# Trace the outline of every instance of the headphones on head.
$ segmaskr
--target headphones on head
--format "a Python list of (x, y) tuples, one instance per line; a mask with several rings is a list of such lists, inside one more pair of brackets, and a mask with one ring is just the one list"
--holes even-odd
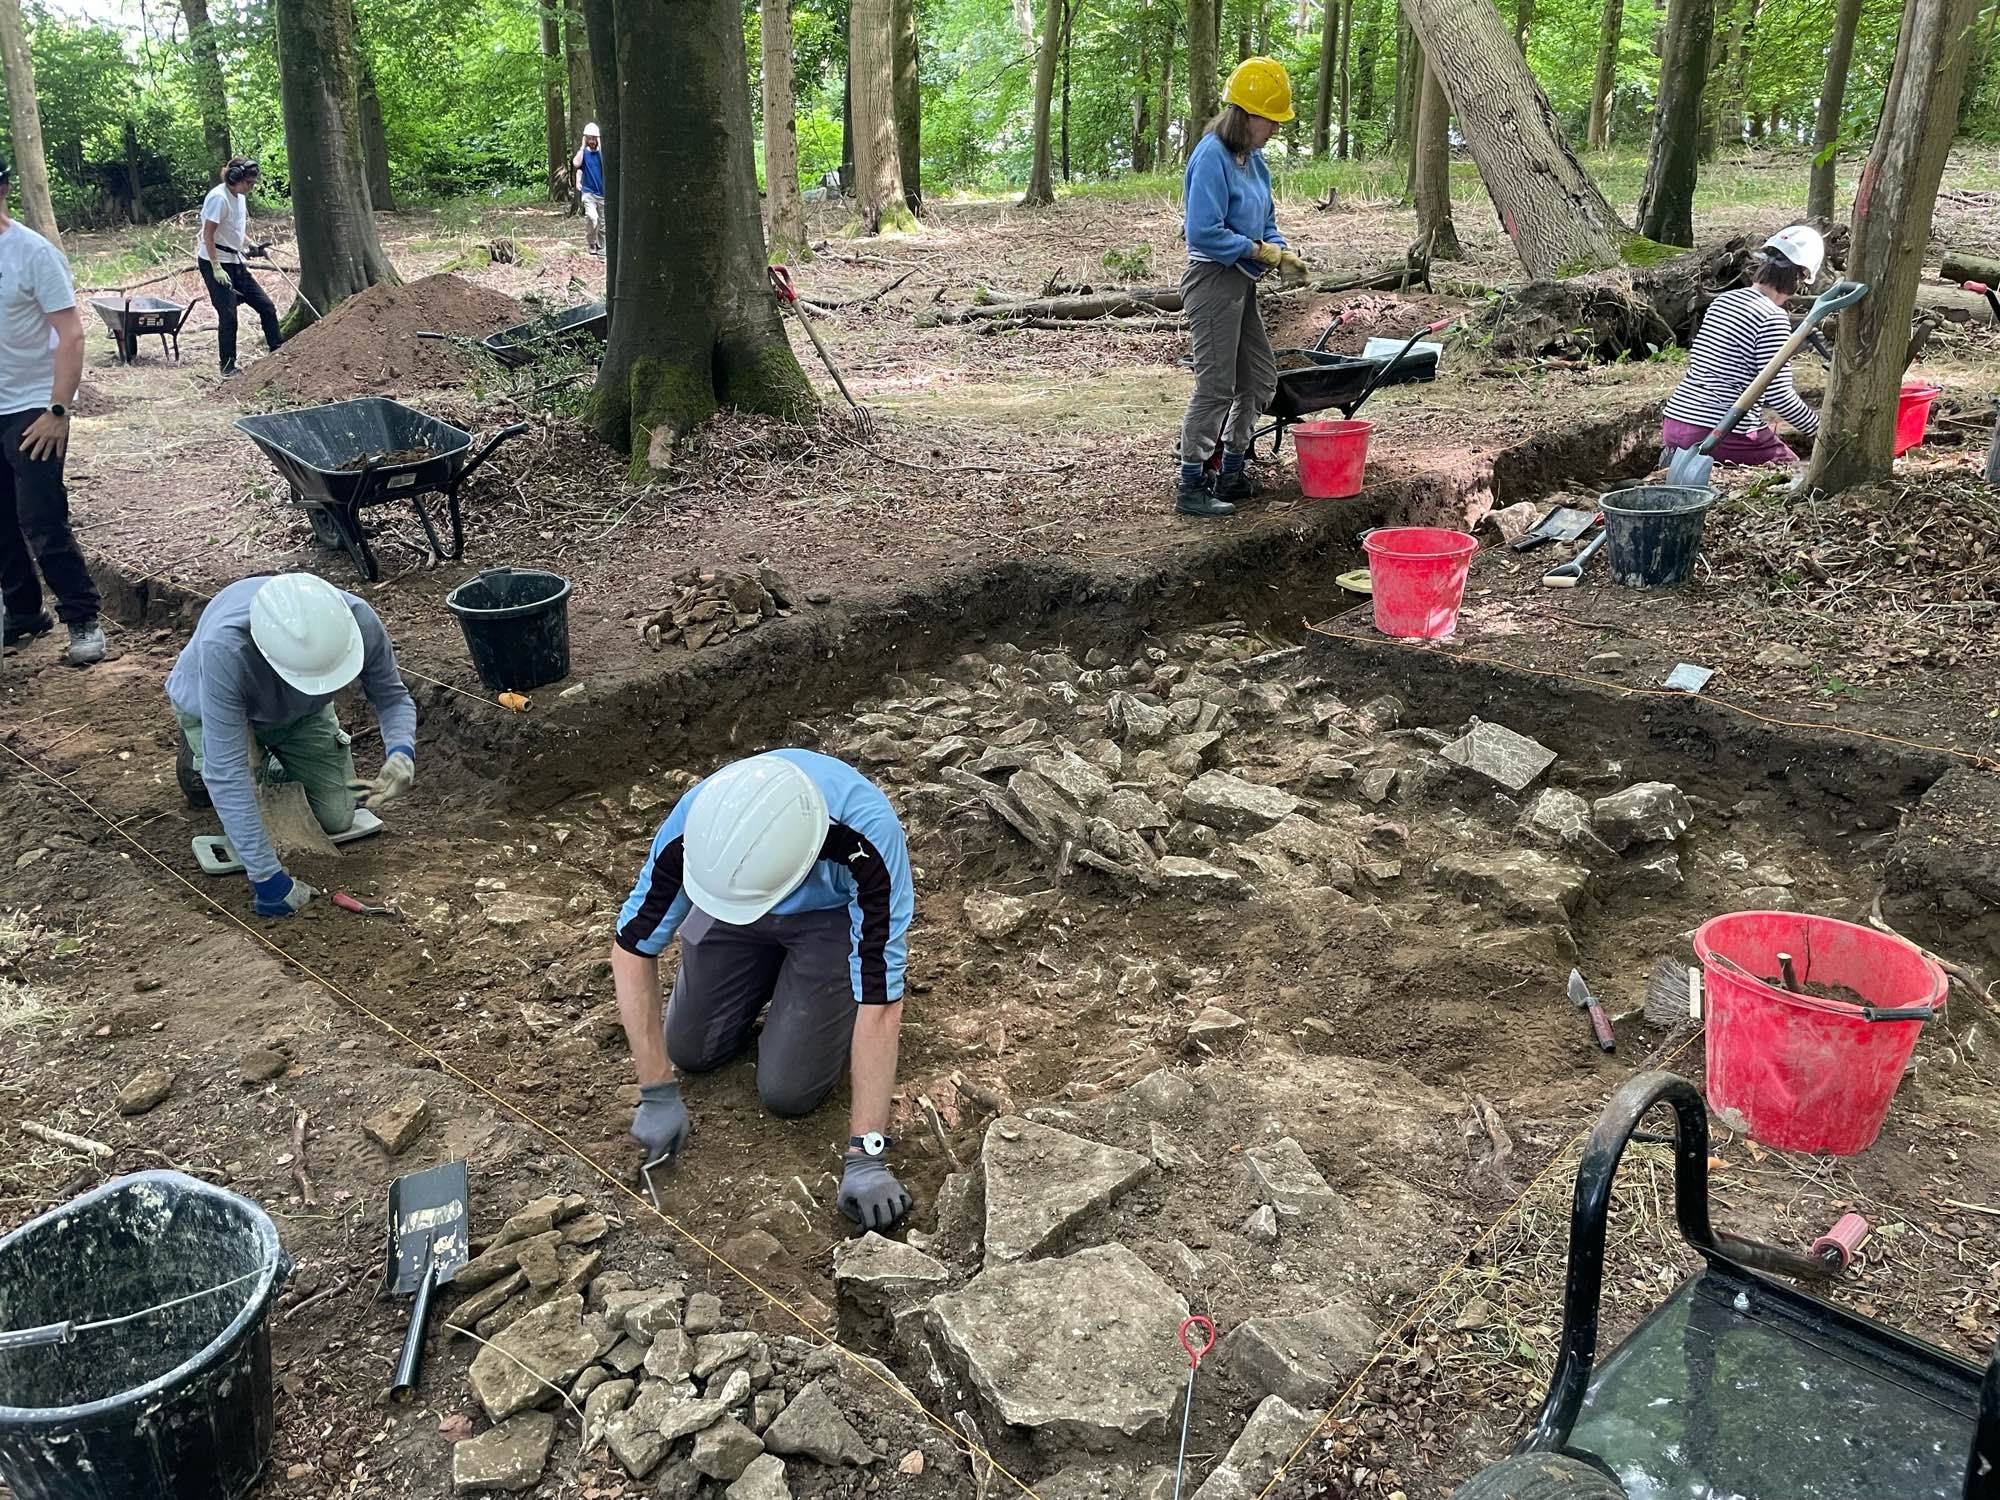
[(228, 165), (223, 178), (227, 184), (234, 185), (245, 180), (259, 175), (259, 165), (254, 159)]

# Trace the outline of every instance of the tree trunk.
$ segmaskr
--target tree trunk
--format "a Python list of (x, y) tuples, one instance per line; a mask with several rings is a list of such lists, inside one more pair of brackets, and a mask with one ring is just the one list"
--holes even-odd
[(189, 48), (198, 107), (202, 118), (204, 141), (210, 161), (216, 164), (226, 163), (233, 155), (226, 86), (219, 51), (206, 0), (181, 0), (181, 9), (188, 26)]
[(838, 176), (843, 193), (854, 194), (857, 177), (853, 116), (853, 68), (850, 46), (850, 53), (843, 75), (841, 160), (838, 169)]
[(1142, 15), (1138, 30), (1137, 78), (1131, 106), (1132, 130), (1130, 156), (1133, 170), (1137, 173), (1150, 172), (1152, 164), (1152, 144), (1150, 114), (1153, 89), (1150, 46), (1149, 18)]
[(595, 90), (586, 28), (579, 0), (566, 0), (563, 24), (565, 65), (568, 85), (569, 124), (568, 142), (580, 142), (585, 124), (596, 121)]
[(1404, 22), (1399, 39), (1399, 68), (1407, 67), (1415, 81), (1407, 99), (1401, 98), (1402, 82), (1399, 78), (1398, 123), (1399, 139), (1406, 158), (1405, 200), (1414, 203), (1417, 181), (1418, 160), (1421, 148), (1421, 123), (1422, 98), (1428, 64), (1423, 55), (1422, 46), (1413, 29)]
[(559, 202), (567, 199), (570, 155), (563, 89), (564, 69), (561, 56), (561, 40), (558, 7), (560, 0), (541, 0), (539, 13), (543, 104), (547, 170), (547, 187), (550, 199)]
[(300, 266), (298, 284), (303, 300), (286, 315), (293, 332), (369, 286), (398, 280), (376, 233), (366, 178), (354, 68), (355, 49), (349, 0), (273, 0), (283, 122)]
[(790, 0), (761, 0), (762, 67), (767, 226), (767, 254), (778, 263), (802, 262), (811, 259), (798, 174), (798, 152)]
[(1312, 149), (1315, 156), (1327, 157), (1333, 145), (1335, 62), (1340, 50), (1341, 28), (1341, 0), (1322, 0), (1321, 51), (1317, 75)]
[(1218, 51), (1220, 12), (1220, 0), (1188, 0), (1188, 36), (1187, 57), (1189, 120), (1183, 143), (1184, 151), (1190, 154), (1219, 108)]
[(1023, 206), (1049, 205), (1054, 202), (1051, 139), (1051, 111), (1064, 14), (1064, 0), (1045, 0), (1042, 32), (1038, 50), (1034, 89), (1031, 175), (1022, 202)]
[(1360, 154), (1359, 148), (1360, 126), (1374, 123), (1376, 110), (1376, 72), (1378, 68), (1381, 25), (1380, 0), (1365, 0), (1365, 8), (1359, 25), (1356, 58), (1356, 155)]
[(357, 107), (362, 139), (365, 178), (368, 186), (371, 210), (391, 213), (396, 209), (391, 178), (386, 131), (370, 61), (364, 52), (358, 52)]
[(1979, 9), (1978, 0), (1908, 0), (1875, 141), (1861, 174), (1855, 195), (1847, 275), (1870, 286), (1868, 297), (1842, 314), (1821, 424), (1802, 489), (1832, 492), (1891, 477), (1895, 421), (1914, 304), (1929, 240), (1935, 198), (1949, 149), (1971, 47), (1969, 33)]
[(1807, 202), (1807, 217), (1833, 217), (1835, 198), (1836, 147), (1839, 139), (1846, 80), (1852, 57), (1862, 0), (1838, 0), (1827, 56), (1826, 70), (1818, 103), (1813, 141), (1814, 155)]
[(21, 218), (31, 228), (59, 247), (61, 242), (52, 204), (31, 56), (18, 0), (0, 0), (0, 68), (4, 69), (13, 145), (13, 169), (21, 189)]
[[(613, 215), (615, 284), (610, 299), (610, 326), (593, 402), (593, 423), (605, 442), (631, 454), (634, 479), (647, 479), (671, 464), (673, 445), (721, 405), (794, 418), (812, 409), (813, 395), (786, 339), (765, 273), (766, 259), (758, 208), (741, 10), (735, 0), (589, 0), (590, 12), (609, 16), (615, 49), (610, 62), (598, 56), (600, 102), (606, 114), (607, 203), (624, 207)], [(893, 163), (893, 136), (886, 126), (886, 90), (882, 146)], [(886, 77), (887, 29), (884, 15), (881, 41)]]
[(921, 92), (919, 70), (919, 43), (914, 0), (893, 0), (894, 48), (894, 108), (897, 149), (905, 201), (912, 216), (921, 215)]
[(1436, 71), (1428, 66), (1420, 95), (1415, 178), (1413, 191), (1419, 238), (1432, 260), (1456, 261), (1464, 258), (1453, 224), (1450, 195), (1448, 126), (1451, 111)]
[(1409, 9), (1431, 67), (1436, 70), (1501, 221), (1525, 267), (1535, 276), (1570, 274), (1617, 264), (1627, 231), (1565, 141), (1554, 112), (1490, 0), (1409, 0)]
[(133, 119), (128, 115), (123, 122), (123, 148), (130, 203), (129, 220), (134, 226), (150, 222), (150, 216), (145, 208), (143, 182), (140, 163), (137, 126)]
[(1350, 105), (1352, 82), (1350, 59), (1352, 48), (1353, 16), (1353, 0), (1340, 0), (1341, 17), (1339, 57), (1339, 155), (1342, 160), (1351, 159), (1351, 110)]
[(1517, 49), (1524, 58), (1527, 52), (1529, 37), (1535, 14), (1535, 0), (1516, 0), (1515, 43)]
[(856, 156), (856, 197), (861, 226), (869, 234), (914, 227), (906, 200), (897, 146), (894, 89), (894, 0), (854, 0), (850, 7), (850, 75), (853, 85), (853, 119)]
[(1610, 143), (1611, 98), (1616, 82), (1616, 63), (1623, 22), (1624, 0), (1604, 0), (1587, 131), (1587, 142), (1592, 149), (1606, 150)]
[[(1749, 96), (1750, 57), (1762, 0), (1747, 0), (1746, 17), (1733, 49), (1734, 81), (1730, 111), (1724, 118), (1726, 136), (1732, 144), (1741, 142), (1746, 134), (1746, 127), (1755, 120)], [(1754, 129), (1747, 132), (1754, 138)]]
[(1638, 233), (1664, 244), (1693, 245), (1692, 206), (1698, 169), (1703, 89), (1709, 74), (1709, 53), (1714, 23), (1714, 0), (1672, 0), (1663, 43), (1661, 73), (1646, 176), (1638, 206)]
[(1071, 109), (1071, 41), (1074, 7), (1066, 3), (1060, 54), (1061, 83), (1060, 167), (1062, 178), (1066, 184), (1071, 181), (1070, 131)]
[(603, 209), (604, 227), (600, 242), (605, 252), (605, 303), (609, 307), (616, 292), (619, 263), (618, 232), (622, 216), (618, 198), (607, 190), (617, 180), (622, 151), (618, 98), (619, 92), (617, 36), (614, 0), (579, 0), (582, 9), (592, 92), (598, 108), (592, 113), (600, 128), (602, 171), (607, 193)]
[(1170, 124), (1173, 111), (1173, 67), (1176, 32), (1173, 5), (1163, 6), (1163, 27), (1159, 92), (1156, 112), (1153, 160), (1156, 170), (1166, 170), (1170, 164)]

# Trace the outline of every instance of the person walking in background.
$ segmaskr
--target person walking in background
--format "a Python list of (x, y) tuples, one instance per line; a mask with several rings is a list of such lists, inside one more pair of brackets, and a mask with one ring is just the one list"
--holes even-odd
[[(1184, 178), (1185, 233), (1190, 259), (1180, 287), (1191, 337), (1195, 383), (1181, 432), (1176, 511), (1193, 516), (1224, 517), (1256, 495), (1245, 465), (1256, 422), (1276, 391), (1276, 361), (1258, 308), (1257, 281), (1269, 270), (1303, 277), (1305, 263), (1287, 248), (1275, 222), (1271, 182), (1261, 150), (1280, 125), (1293, 117), (1289, 79), (1281, 63), (1267, 57), (1251, 57), (1239, 64), (1227, 81), (1222, 109), (1190, 155)], [(1210, 489), (1205, 466), (1221, 441), (1221, 469)]]
[(68, 629), (67, 661), (76, 666), (89, 666), (104, 659), (107, 647), (99, 621), (99, 596), (71, 530), (64, 473), (73, 404), (80, 385), (85, 344), (69, 268), (61, 252), (44, 237), (8, 216), (6, 202), (11, 168), (0, 160), (0, 585), (4, 585), (4, 641), (7, 648), (53, 630), (55, 621), (43, 608), (44, 580)]
[(573, 165), (583, 210), (587, 223), (587, 240), (590, 253), (599, 257), (605, 256), (604, 230), (605, 187), (600, 135), (596, 122), (589, 122), (584, 126), (582, 143), (575, 155)]
[(222, 180), (204, 198), (195, 250), (200, 271), (218, 318), (218, 349), (221, 374), (225, 377), (236, 375), (237, 305), (246, 304), (258, 313), (267, 347), (275, 351), (283, 341), (275, 306), (245, 265), (245, 255), (264, 255), (267, 245), (247, 243), (247, 195), (258, 184), (260, 173), (257, 162), (237, 156), (225, 167)]

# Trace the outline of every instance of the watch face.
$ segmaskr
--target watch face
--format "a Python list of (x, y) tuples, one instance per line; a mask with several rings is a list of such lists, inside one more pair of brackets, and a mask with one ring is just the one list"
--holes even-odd
[(887, 1140), (880, 1131), (870, 1131), (861, 1136), (860, 1141), (861, 1149), (870, 1157), (878, 1157), (884, 1154), (887, 1148)]

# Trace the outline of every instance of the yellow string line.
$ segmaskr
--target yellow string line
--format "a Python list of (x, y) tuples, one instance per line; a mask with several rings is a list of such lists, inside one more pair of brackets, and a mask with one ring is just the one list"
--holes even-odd
[[(1315, 1441), (1335, 1415), (1357, 1391), (1371, 1370), (1386, 1357), (1391, 1347), (1422, 1318), (1455, 1279), (1467, 1269), (1472, 1258), (1516, 1215), (1547, 1178), (1568, 1159), (1570, 1151), (1596, 1127), (1594, 1120), (1570, 1136), (1516, 1198), (1467, 1248), (1458, 1261), (1447, 1268), (1430, 1288), (1381, 1341), (1357, 1374), (1287, 1457), (1260, 1492), (1256, 1500), (1265, 1500), (1299, 1456)], [(1675, 1062), (1704, 1031), (1699, 1027), (1654, 1066), (1662, 1069)]]
[(0, 748), (32, 773), (54, 785), (180, 885), (272, 953), (395, 1038), (408, 1045), (448, 1074), (552, 1141), (730, 1273), (921, 1415), (962, 1450), (970, 1450), (1032, 1500), (1039, 1500), (1036, 1491), (985, 1450), (924, 1406), (907, 1388), (881, 1374), (861, 1357), (669, 1214), (659, 1208), (554, 1127), (464, 1071), (422, 1041), (409, 1034), (228, 909), (128, 833), (84, 795), (1, 739)]
[(428, 676), (409, 667), (405, 663), (397, 662), (398, 670), (404, 675), (447, 690), (493, 708), (512, 713), (493, 698), (458, 687), (450, 683)]
[[(1474, 662), (1528, 675), (1594, 686), (1622, 694), (1686, 700), (1691, 698), (1769, 725), (1813, 732), (1853, 736), (1966, 761), (1988, 772), (2000, 773), (2000, 761), (1980, 753), (1863, 729), (1834, 722), (1793, 721), (1761, 713), (1725, 697), (1692, 694), (1678, 689), (1637, 686), (1524, 664), (1463, 649), (1452, 649), (1444, 642), (1385, 636), (1378, 642), (1421, 651), (1434, 651), (1452, 660)], [(1307, 631), (1331, 640), (1358, 641), (1365, 638), (1328, 628), (1322, 624), (1306, 622)]]

